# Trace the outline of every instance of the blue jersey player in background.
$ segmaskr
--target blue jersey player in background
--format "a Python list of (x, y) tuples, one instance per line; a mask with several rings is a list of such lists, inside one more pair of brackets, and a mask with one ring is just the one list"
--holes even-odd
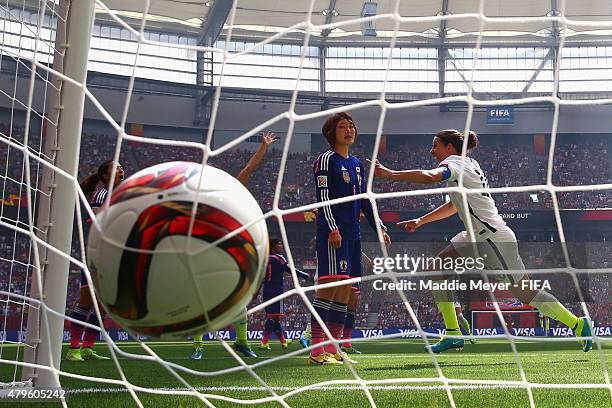
[[(364, 214), (371, 227), (375, 230), (379, 224), (383, 231), (383, 236), (386, 244), (390, 244), (390, 239), (386, 232), (386, 228), (374, 212), (369, 199), (358, 199), (339, 204), (327, 205), (320, 208), (317, 214), (316, 246), (318, 283), (328, 283), (362, 276), (360, 229), (360, 213)], [(316, 187), (317, 202), (324, 202), (338, 198), (354, 196), (366, 192), (366, 171), (360, 160), (348, 153), (357, 136), (357, 130), (353, 118), (346, 112), (331, 115), (323, 125), (322, 132), (331, 148), (318, 156), (313, 168), (313, 174)], [(356, 304), (351, 298), (358, 296), (358, 287), (352, 288), (350, 284), (327, 288), (317, 289), (313, 306), (336, 341), (342, 338), (344, 327), (354, 325), (354, 314), (347, 314), (349, 303)], [(334, 344), (321, 345), (325, 337), (323, 329), (313, 315), (311, 319), (312, 335), (312, 348), (308, 363), (313, 365), (342, 364), (345, 360), (354, 363), (345, 352), (337, 349)], [(352, 318), (353, 322), (347, 321)]]
[[(79, 300), (72, 310), (71, 317), (75, 320), (70, 322), (70, 347), (65, 358), (70, 361), (99, 360), (105, 360), (109, 358), (97, 354), (93, 349), (95, 341), (99, 334), (98, 330), (87, 327), (76, 322), (86, 322), (93, 325), (102, 326), (93, 308), (93, 300), (85, 274), (81, 269), (81, 279), (79, 293)], [(121, 165), (117, 162), (115, 172), (115, 179), (111, 180), (114, 161), (108, 160), (98, 166), (97, 171), (84, 179), (80, 186), (94, 214), (98, 212), (106, 201), (111, 183), (115, 189), (124, 178), (124, 171)], [(101, 307), (99, 312), (104, 313)]]
[[(265, 302), (278, 296), (285, 292), (283, 282), (285, 273), (291, 273), (288, 262), (282, 253), (284, 252), (283, 242), (279, 239), (274, 238), (270, 240), (270, 254), (268, 259), (268, 263), (262, 286), (263, 292), (263, 301)], [(283, 349), (286, 349), (291, 343), (292, 339), (285, 339), (280, 319), (285, 316), (282, 305), (282, 300), (279, 301), (265, 307), (266, 319), (262, 341), (258, 349), (270, 350), (269, 340), (273, 332), (277, 335)], [(296, 274), (300, 277), (305, 279), (309, 278), (309, 274), (296, 268)]]

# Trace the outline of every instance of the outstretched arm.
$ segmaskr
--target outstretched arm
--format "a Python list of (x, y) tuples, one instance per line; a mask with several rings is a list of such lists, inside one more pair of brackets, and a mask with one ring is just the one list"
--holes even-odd
[(440, 167), (429, 170), (420, 169), (396, 171), (390, 169), (381, 164), (377, 159), (374, 164), (370, 160), (366, 160), (371, 164), (375, 165), (375, 175), (379, 177), (394, 180), (404, 181), (425, 184), (429, 184), (439, 182), (448, 179), (451, 174), (449, 169), (445, 167)]
[(310, 278), (310, 274), (304, 271), (300, 270), (296, 268), (295, 269), (296, 273), (298, 277), (304, 279), (308, 279)]
[(249, 160), (244, 168), (240, 172), (236, 178), (244, 185), (246, 186), (249, 180), (251, 175), (260, 164), (269, 146), (278, 140), (274, 133), (267, 131), (262, 136), (262, 142), (260, 146), (256, 152)]
[[(299, 277), (297, 278), (308, 279), (310, 278), (310, 274), (301, 270), (296, 267), (295, 268), (296, 274)], [(290, 274), (291, 272), (291, 270), (288, 263), (287, 262), (284, 266), (284, 271)]]
[(415, 219), (404, 221), (398, 222), (397, 225), (403, 225), (407, 232), (413, 232), (420, 227), (426, 224), (447, 218), (457, 213), (457, 209), (452, 202), (447, 202), (421, 217)]

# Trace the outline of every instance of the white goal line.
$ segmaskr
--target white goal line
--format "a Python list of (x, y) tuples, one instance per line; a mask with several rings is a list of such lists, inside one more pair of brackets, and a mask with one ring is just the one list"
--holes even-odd
[[(279, 391), (328, 391), (361, 390), (362, 388), (358, 385), (341, 385), (335, 386), (325, 385), (327, 386), (301, 387), (279, 386), (264, 387), (260, 386), (224, 386), (194, 387), (195, 390), (202, 392), (266, 392), (270, 390)], [(438, 390), (444, 390), (448, 389), (457, 390), (496, 389), (524, 389), (526, 385), (516, 384), (476, 384), (474, 385), (451, 385), (447, 386), (441, 385), (368, 385), (369, 390), (389, 391), (398, 390), (423, 391)], [(79, 389), (67, 390), (67, 395), (88, 394), (124, 393), (128, 390), (124, 388), (81, 388)], [(533, 388), (609, 388), (608, 384), (529, 384)], [(152, 391), (189, 391), (185, 388), (151, 388)]]

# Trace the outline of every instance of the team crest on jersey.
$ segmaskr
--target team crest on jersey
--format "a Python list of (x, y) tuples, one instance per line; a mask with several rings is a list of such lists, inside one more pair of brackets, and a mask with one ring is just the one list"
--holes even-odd
[(360, 173), (360, 167), (356, 167), (355, 169), (357, 173)]
[(340, 270), (343, 271), (343, 272), (347, 270), (348, 266), (348, 264), (346, 260), (342, 260), (339, 262)]
[(328, 187), (327, 176), (317, 176), (317, 185), (319, 188), (324, 187)]
[(342, 173), (343, 179), (345, 183), (349, 183), (350, 181), (350, 173), (349, 175), (348, 171), (343, 171)]

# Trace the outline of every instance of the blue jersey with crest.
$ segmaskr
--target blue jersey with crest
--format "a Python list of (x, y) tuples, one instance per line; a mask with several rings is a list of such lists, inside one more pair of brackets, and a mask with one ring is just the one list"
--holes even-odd
[[(366, 191), (366, 175), (364, 167), (360, 160), (351, 155), (344, 157), (332, 150), (328, 150), (318, 156), (313, 169), (316, 191), (317, 202), (324, 202), (338, 198), (356, 195)], [(376, 219), (370, 201), (364, 198), (333, 205), (327, 205), (320, 208), (317, 214), (317, 235), (319, 239), (326, 239), (330, 232), (337, 229), (340, 233), (343, 239), (360, 240), (360, 228), (359, 217), (362, 210), (371, 227), (375, 229)]]

